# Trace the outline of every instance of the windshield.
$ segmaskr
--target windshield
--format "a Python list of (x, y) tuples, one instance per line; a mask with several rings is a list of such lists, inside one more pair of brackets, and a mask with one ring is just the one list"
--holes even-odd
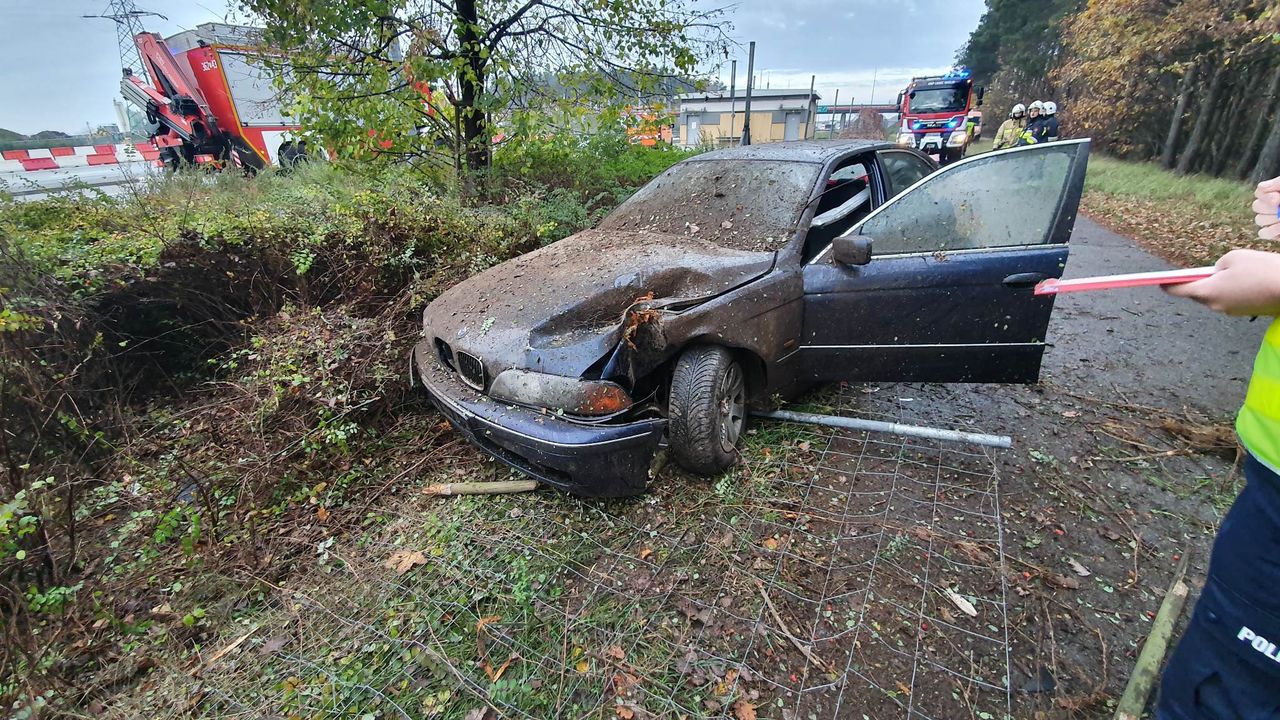
[(815, 185), (821, 164), (800, 162), (726, 159), (722, 160), (691, 160), (677, 164), (639, 190), (607, 217), (599, 227), (604, 230), (649, 231), (698, 237), (730, 249), (775, 251), (789, 240), (795, 229), (798, 218)]
[(956, 87), (917, 90), (911, 95), (909, 107), (911, 112), (918, 113), (954, 112), (964, 110), (967, 104), (968, 94), (968, 88), (964, 84)]

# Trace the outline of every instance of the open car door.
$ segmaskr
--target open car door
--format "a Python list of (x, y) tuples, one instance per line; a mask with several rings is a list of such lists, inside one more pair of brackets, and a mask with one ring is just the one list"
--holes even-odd
[(1054, 297), (1033, 295), (1034, 285), (1041, 280), (1062, 275), (1082, 191), (1090, 143), (1085, 139), (1030, 146), (975, 156), (950, 165), (926, 177), (868, 215), (804, 267), (804, 331), (801, 349), (805, 370), (814, 381), (1036, 382)]

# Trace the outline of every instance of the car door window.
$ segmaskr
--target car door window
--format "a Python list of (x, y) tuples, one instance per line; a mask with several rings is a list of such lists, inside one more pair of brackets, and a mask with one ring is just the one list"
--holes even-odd
[(845, 218), (855, 211), (869, 204), (870, 193), (869, 178), (865, 163), (855, 162), (835, 170), (828, 179), (812, 224), (816, 226), (826, 226)]
[(869, 171), (872, 155), (863, 155), (844, 161), (829, 175), (823, 188), (823, 194), (818, 203), (805, 240), (804, 257), (806, 261), (815, 256), (828, 246), (833, 238), (846, 232), (868, 215), (872, 208), (872, 189)]
[(881, 154), (881, 163), (889, 180), (889, 197), (895, 196), (932, 172), (933, 168), (926, 162), (920, 158), (910, 153), (889, 151)]
[(1048, 243), (1073, 165), (1082, 154), (1077, 143), (1029, 147), (1022, 151), (974, 158), (944, 169), (907, 194), (897, 198), (866, 219), (856, 231), (873, 238), (873, 255), (932, 252), (1031, 245)]

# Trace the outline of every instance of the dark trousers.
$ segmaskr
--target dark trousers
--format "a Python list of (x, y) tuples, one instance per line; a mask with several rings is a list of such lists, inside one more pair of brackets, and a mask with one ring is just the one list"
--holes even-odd
[(1244, 464), (1247, 485), (1229, 511), (1214, 542), (1206, 583), (1186, 630), (1170, 658), (1163, 675), (1156, 712), (1157, 720), (1280, 720), (1280, 477), (1249, 455)]

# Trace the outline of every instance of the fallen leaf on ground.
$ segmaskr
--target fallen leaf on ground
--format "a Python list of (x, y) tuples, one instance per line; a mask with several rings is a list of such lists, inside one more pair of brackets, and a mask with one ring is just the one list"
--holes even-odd
[(274, 654), (282, 649), (288, 643), (285, 639), (273, 637), (264, 642), (262, 646), (258, 649), (258, 653), (265, 656)]
[(976, 543), (968, 541), (957, 541), (956, 548), (966, 555), (969, 559), (978, 564), (994, 564), (994, 559)]
[(486, 672), (489, 672), (489, 662), (487, 652), (484, 629), (488, 624), (500, 621), (502, 618), (498, 615), (493, 615), (480, 618), (476, 625), (477, 647), (478, 656), (485, 661)]
[(641, 550), (638, 556), (640, 560), (644, 560), (653, 554), (653, 550), (646, 547)]
[(491, 682), (497, 682), (517, 657), (512, 654), (502, 665), (495, 669), (487, 662), (483, 663), (483, 668)]
[(954, 590), (949, 588), (943, 590), (944, 596), (954, 604), (957, 608), (970, 617), (975, 617), (979, 614), (973, 604)]
[(1043, 577), (1048, 584), (1061, 588), (1068, 589), (1078, 589), (1080, 586), (1078, 580), (1072, 577), (1051, 573), (1046, 573)]
[(625, 705), (618, 705), (615, 709), (616, 715), (624, 720), (633, 720), (635, 713), (631, 708)]
[(777, 540), (773, 537), (769, 537), (764, 539), (761, 543), (762, 546), (771, 551), (777, 550), (779, 544)]
[(1091, 575), (1091, 572), (1084, 566), (1073, 558), (1068, 560), (1069, 564), (1074, 572), (1081, 577), (1087, 577)]
[(928, 528), (923, 526), (913, 526), (906, 531), (911, 535), (922, 541), (927, 542), (932, 539), (933, 535), (932, 531)]
[(606, 648), (604, 654), (607, 656), (612, 657), (618, 660), (625, 660), (625, 653), (620, 646), (613, 645)]
[(317, 509), (316, 516), (317, 520), (321, 522), (327, 522), (330, 516), (330, 512), (325, 507), (321, 506)]
[(427, 563), (427, 559), (423, 551), (396, 550), (383, 565), (388, 569), (393, 570), (399, 575), (403, 575), (413, 569), (413, 567)]
[(676, 668), (679, 673), (683, 675), (689, 673), (697, 661), (697, 654), (690, 648), (676, 663)]
[(585, 659), (576, 662), (575, 669), (579, 674), (585, 674), (589, 671), (590, 667), (589, 662)]
[(692, 601), (684, 597), (678, 597), (673, 601), (679, 611), (688, 618), (703, 624), (708, 624), (711, 618), (712, 612), (711, 608), (701, 608)]
[(756, 720), (757, 714), (754, 706), (750, 703), (744, 700), (738, 700), (731, 707), (735, 720)]
[(636, 676), (625, 672), (614, 673), (612, 677), (615, 694), (620, 696), (626, 694), (630, 689), (638, 684), (639, 680)]

